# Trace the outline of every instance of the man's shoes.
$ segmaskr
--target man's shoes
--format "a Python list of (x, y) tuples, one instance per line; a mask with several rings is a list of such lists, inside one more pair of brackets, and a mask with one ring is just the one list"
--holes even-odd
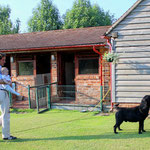
[(13, 140), (17, 139), (17, 137), (11, 136), (7, 138), (3, 138), (3, 140)]

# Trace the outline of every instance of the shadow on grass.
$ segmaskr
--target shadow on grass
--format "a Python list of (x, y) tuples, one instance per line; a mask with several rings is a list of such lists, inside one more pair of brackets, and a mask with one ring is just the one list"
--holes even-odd
[[(82, 116), (82, 117), (73, 119), (71, 120), (59, 122), (48, 124), (47, 125), (39, 126), (35, 127), (22, 130), (13, 132), (11, 133), (19, 133), (28, 131), (37, 130), (42, 128), (51, 127), (49, 126), (54, 126), (62, 124), (71, 123), (75, 121), (85, 121), (90, 119), (94, 119), (90, 117), (84, 118), (82, 118), (85, 116)], [(0, 133), (1, 133), (1, 132), (0, 131)]]
[[(66, 136), (58, 137), (42, 138), (35, 138), (33, 139), (34, 138), (23, 139), (19, 139), (12, 141), (9, 142), (25, 142), (40, 141), (53, 141), (62, 140), (66, 141), (75, 140), (97, 140), (101, 139), (99, 140), (106, 139), (132, 139), (145, 138), (150, 137), (150, 132), (148, 132), (146, 133), (140, 134), (140, 135), (137, 133), (128, 133), (124, 134), (122, 133), (115, 135), (117, 134), (109, 133), (101, 135), (92, 135), (76, 136)], [(4, 140), (3, 142), (5, 142)]]

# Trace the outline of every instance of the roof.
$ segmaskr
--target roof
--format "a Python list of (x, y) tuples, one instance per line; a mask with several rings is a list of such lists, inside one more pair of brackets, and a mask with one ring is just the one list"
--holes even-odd
[(45, 31), (41, 32), (37, 32), (18, 34), (0, 35), (0, 50), (13, 50), (18, 49), (16, 50), (23, 49), (30, 49), (39, 48), (54, 47), (73, 46), (77, 45), (102, 44), (106, 41), (100, 37), (107, 31), (110, 26), (99, 26), (97, 27), (93, 27), (81, 28), (73, 29), (57, 30)]
[(109, 35), (111, 31), (123, 20), (137, 7), (142, 1), (145, 1), (143, 0), (138, 0), (131, 6), (133, 7), (131, 7), (118, 19), (108, 30), (105, 34), (107, 37), (108, 33)]

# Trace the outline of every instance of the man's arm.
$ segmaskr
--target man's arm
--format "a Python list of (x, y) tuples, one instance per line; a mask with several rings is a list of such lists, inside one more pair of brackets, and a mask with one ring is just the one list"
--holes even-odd
[(3, 81), (5, 80), (1, 79), (0, 80), (0, 84), (9, 84), (10, 86), (11, 82), (7, 83)]
[(0, 80), (0, 84), (6, 84), (1, 78)]

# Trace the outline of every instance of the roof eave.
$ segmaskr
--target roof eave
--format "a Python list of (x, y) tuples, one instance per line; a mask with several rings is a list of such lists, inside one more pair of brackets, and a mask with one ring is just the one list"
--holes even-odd
[(92, 49), (93, 46), (98, 47), (103, 47), (107, 45), (105, 44), (91, 44), (89, 45), (80, 45), (66, 46), (51, 47), (46, 47), (32, 48), (27, 48), (17, 49), (13, 49), (1, 50), (2, 52), (9, 53), (26, 52), (25, 51), (27, 52), (32, 51), (32, 52), (36, 51), (45, 50), (49, 51), (50, 50), (63, 49), (78, 48), (86, 48), (91, 47)]
[(108, 31), (103, 35), (108, 36), (108, 33), (109, 35), (111, 31), (123, 20), (130, 14), (132, 10), (136, 8), (143, 0), (139, 0), (135, 2), (133, 6), (128, 9), (117, 21), (111, 26), (112, 27), (108, 29)]

